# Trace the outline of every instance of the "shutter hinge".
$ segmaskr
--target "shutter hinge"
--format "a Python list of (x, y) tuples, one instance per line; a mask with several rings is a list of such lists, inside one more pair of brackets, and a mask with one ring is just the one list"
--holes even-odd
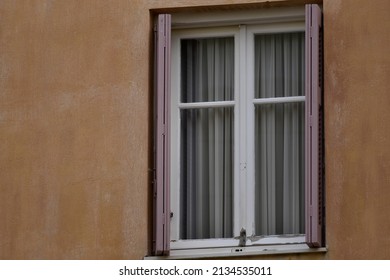
[(312, 208), (314, 207), (310, 206), (309, 207), (309, 216), (312, 217), (313, 215), (313, 213)]
[(310, 24), (309, 33), (310, 38), (312, 38), (312, 27)]
[(312, 119), (312, 115), (310, 115), (309, 120), (309, 124), (311, 128), (313, 124)]
[(166, 126), (164, 123), (162, 130), (162, 136), (164, 136), (165, 138), (166, 132)]
[(152, 169), (153, 175), (153, 180), (155, 183), (157, 179), (156, 174), (156, 168), (154, 168)]

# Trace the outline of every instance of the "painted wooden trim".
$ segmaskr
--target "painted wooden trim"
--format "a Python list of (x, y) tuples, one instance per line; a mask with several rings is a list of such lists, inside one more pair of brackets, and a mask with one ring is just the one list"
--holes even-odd
[[(239, 238), (223, 238), (205, 239), (183, 240), (171, 241), (171, 249), (174, 250), (192, 249), (209, 248), (215, 248), (230, 247), (239, 246)], [(283, 235), (279, 236), (247, 236), (246, 249), (252, 246), (263, 245), (289, 244), (297, 244), (305, 242), (305, 235)]]
[(154, 190), (154, 211), (153, 250), (154, 255), (165, 255), (169, 253), (170, 239), (169, 233), (170, 229), (169, 222), (170, 217), (169, 196), (169, 188), (170, 182), (169, 173), (170, 153), (169, 142), (170, 144), (169, 132), (170, 108), (169, 104), (170, 96), (170, 79), (171, 27), (171, 16), (167, 14), (160, 14), (157, 19), (155, 34), (155, 90), (156, 112), (155, 121), (156, 125), (155, 136), (155, 167)]
[(305, 102), (305, 96), (292, 96), (290, 97), (283, 97), (267, 98), (263, 98), (253, 99), (253, 104), (258, 105), (267, 104), (271, 104), (290, 103), (301, 102)]
[(211, 108), (229, 107), (233, 107), (235, 105), (235, 101), (215, 101), (211, 102), (203, 102), (183, 103), (179, 103), (178, 107), (181, 109), (192, 109)]
[(321, 62), (322, 58), (320, 54), (321, 41), (322, 15), (319, 5), (306, 5), (306, 75), (305, 79), (306, 103), (306, 160), (305, 180), (306, 212), (306, 242), (309, 247), (319, 247), (324, 246), (323, 229), (323, 203), (322, 190), (323, 186), (322, 175), (322, 136), (322, 117), (321, 98), (322, 90), (321, 86), (322, 72), (320, 68), (322, 64)]
[(195, 259), (231, 257), (242, 257), (266, 255), (294, 254), (321, 253), (326, 253), (328, 248), (312, 248), (308, 247), (304, 242), (299, 244), (272, 245), (264, 246), (240, 247), (210, 248), (206, 249), (173, 250), (172, 251), (170, 256), (154, 257), (147, 256), (143, 259), (152, 260), (177, 259)]

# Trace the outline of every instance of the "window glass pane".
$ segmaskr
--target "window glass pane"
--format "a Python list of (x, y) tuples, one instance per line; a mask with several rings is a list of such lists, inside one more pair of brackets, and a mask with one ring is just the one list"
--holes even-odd
[(233, 219), (233, 157), (234, 121), (233, 108), (210, 108), (208, 109), (189, 109), (181, 111), (180, 183), (180, 239), (221, 238), (232, 237)]
[(305, 121), (305, 107), (304, 103), (287, 103), (283, 104), (263, 105), (255, 107), (255, 225), (256, 235), (304, 234), (304, 228), (305, 218), (304, 203), (305, 195), (304, 182), (305, 178), (304, 173), (305, 168), (304, 155), (305, 142), (304, 141), (305, 133), (304, 129)]
[(196, 39), (183, 39), (181, 42), (181, 102), (195, 102), (218, 101), (234, 100), (233, 92), (234, 86), (234, 37), (231, 38), (218, 38)]
[(304, 62), (305, 50), (304, 32), (297, 32), (293, 33), (269, 34), (255, 35), (255, 98), (285, 97), (286, 96), (304, 96), (304, 88), (305, 66)]

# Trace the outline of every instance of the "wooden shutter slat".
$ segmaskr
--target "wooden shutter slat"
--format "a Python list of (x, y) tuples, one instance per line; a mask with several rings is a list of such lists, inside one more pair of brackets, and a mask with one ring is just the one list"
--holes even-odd
[(306, 83), (305, 87), (306, 101), (306, 176), (305, 180), (306, 196), (306, 243), (311, 247), (319, 247), (324, 246), (324, 241), (323, 226), (324, 228), (323, 211), (323, 148), (322, 101), (322, 14), (319, 5), (306, 5)]
[(170, 151), (169, 147), (170, 143), (169, 137), (170, 133), (169, 128), (170, 80), (171, 22), (171, 16), (168, 14), (162, 14), (157, 17), (155, 29), (155, 85), (154, 89), (155, 93), (155, 130), (154, 143), (155, 147), (154, 156), (155, 171), (154, 180), (154, 215), (153, 220), (154, 224), (153, 233), (153, 253), (156, 255), (165, 255), (169, 253), (170, 234), (169, 233), (170, 208), (169, 197), (169, 171)]

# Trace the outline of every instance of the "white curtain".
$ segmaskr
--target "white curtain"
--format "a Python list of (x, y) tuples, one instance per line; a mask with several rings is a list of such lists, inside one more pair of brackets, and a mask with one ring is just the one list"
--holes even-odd
[[(233, 149), (234, 130), (233, 125), (233, 108), (225, 108), (181, 109), (181, 115), (180, 186), (180, 210), (181, 214), (180, 225), (180, 239), (217, 238), (232, 237), (233, 217)], [(200, 102), (233, 100), (234, 76), (234, 38), (215, 38), (211, 39), (195, 39), (181, 40), (181, 102)]]
[[(255, 227), (256, 235), (275, 235), (304, 233), (304, 124), (304, 103), (293, 103), (256, 105), (255, 110)], [(255, 98), (298, 96), (304, 95), (304, 33), (287, 33), (283, 34), (255, 35)]]

